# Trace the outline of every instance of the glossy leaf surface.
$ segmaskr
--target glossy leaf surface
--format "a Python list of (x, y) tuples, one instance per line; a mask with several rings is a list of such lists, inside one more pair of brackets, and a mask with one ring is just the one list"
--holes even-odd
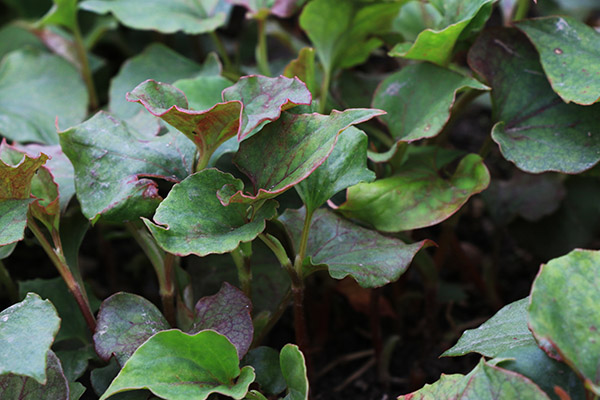
[(474, 79), (459, 74), (453, 71), (428, 63), (420, 63), (407, 66), (386, 78), (376, 90), (373, 100), (373, 107), (385, 110), (387, 114), (380, 117), (386, 124), (395, 139), (408, 142), (424, 138), (436, 136), (450, 119), (450, 111), (455, 101), (458, 92), (468, 88), (487, 91), (487, 87)]
[(61, 127), (68, 127), (76, 124), (83, 120), (87, 112), (88, 96), (85, 86), (77, 70), (61, 57), (34, 50), (24, 50), (11, 53), (3, 58), (0, 66), (0, 133), (3, 137), (21, 142), (33, 142), (49, 144), (58, 143), (55, 124), (56, 118)]
[(419, 228), (433, 225), (444, 220), (456, 212), (473, 195), (482, 191), (488, 186), (490, 178), (489, 173), (479, 155), (471, 154), (463, 158), (452, 175), (447, 180), (440, 176), (436, 170), (426, 162), (427, 157), (418, 157), (415, 163), (406, 163), (395, 176), (378, 180), (372, 183), (362, 183), (348, 189), (346, 202), (337, 209), (344, 215), (350, 218), (356, 218), (382, 231), (395, 232)]
[(492, 88), (492, 99), (496, 117), (499, 121), (493, 128), (492, 137), (499, 146), (504, 157), (526, 172), (538, 173), (545, 171), (556, 171), (568, 173), (578, 173), (590, 168), (600, 160), (600, 130), (597, 123), (597, 116), (600, 111), (600, 105), (580, 106), (573, 104), (566, 104), (555, 94), (547, 80), (538, 59), (538, 54), (523, 34), (513, 29), (497, 29), (484, 32), (478, 39), (469, 52), (469, 63), (474, 70), (484, 77)]
[(565, 256), (554, 259), (542, 266), (534, 282), (531, 293), (531, 303), (529, 309), (530, 327), (543, 348), (549, 347), (557, 351), (564, 360), (568, 364), (581, 375), (596, 394), (600, 394), (600, 379), (598, 375), (598, 355), (600, 343), (600, 313), (595, 305), (600, 300), (598, 291), (600, 264), (600, 252), (588, 250), (575, 250)]
[(525, 33), (532, 42), (539, 53), (542, 66), (554, 91), (567, 103), (572, 101), (578, 104), (589, 105), (600, 100), (600, 34), (591, 27), (571, 17), (562, 17), (554, 16), (543, 18), (519, 21), (516, 26)]
[[(386, 237), (377, 232), (360, 227), (325, 209), (317, 209), (314, 214), (311, 225), (306, 254), (310, 259), (307, 263), (319, 266), (325, 266), (332, 277), (336, 279), (342, 279), (350, 274), (362, 287), (379, 287), (396, 280), (403, 274), (410, 264), (414, 256), (428, 241), (424, 241), (408, 245), (397, 239)], [(298, 210), (286, 210), (279, 219), (285, 224), (293, 239), (296, 252), (298, 250), (304, 222), (305, 208)]]
[(41, 384), (45, 384), (47, 380), (46, 372), (48, 352), (59, 329), (60, 320), (53, 305), (47, 300), (42, 300), (36, 293), (28, 293), (24, 300), (6, 309), (0, 313), (0, 374), (13, 374), (32, 378)]
[(233, 204), (227, 207), (222, 205), (216, 196), (217, 190), (226, 185), (231, 185), (239, 190), (243, 185), (241, 181), (228, 174), (223, 173), (215, 169), (206, 169), (190, 176), (180, 183), (174, 186), (167, 197), (158, 208), (154, 217), (154, 223), (144, 219), (144, 221), (160, 246), (167, 251), (179, 255), (195, 254), (201, 256), (214, 253), (224, 253), (232, 251), (242, 242), (248, 242), (257, 237), (265, 228), (265, 220), (275, 217), (276, 211), (276, 202), (266, 202), (250, 222), (247, 218), (247, 205), (241, 204)]
[(119, 292), (104, 300), (97, 317), (97, 327), (94, 336), (94, 342), (96, 353), (107, 362), (113, 354), (122, 367), (139, 346), (156, 333), (170, 328), (169, 324), (156, 306), (141, 296), (128, 293)]
[(206, 399), (212, 393), (218, 393), (237, 399), (242, 399), (248, 391), (248, 387), (254, 379), (254, 370), (250, 367), (245, 367), (240, 370), (236, 349), (225, 337), (213, 331), (207, 330), (191, 336), (177, 330), (169, 330), (158, 333), (140, 346), (127, 362), (101, 398), (103, 400), (114, 394), (129, 390), (147, 388), (159, 397), (172, 400)]
[(280, 353), (280, 363), (283, 376), (287, 384), (287, 394), (283, 400), (308, 400), (309, 386), (306, 367), (304, 357), (298, 346), (291, 344), (286, 344), (282, 349)]
[(252, 305), (249, 299), (245, 296), (243, 292), (226, 282), (224, 282), (219, 292), (212, 296), (207, 296), (200, 299), (195, 306), (195, 314), (192, 327), (188, 333), (192, 334), (207, 329), (213, 330), (228, 338), (231, 343), (235, 346), (240, 360), (246, 354), (252, 342), (254, 330), (251, 315)]

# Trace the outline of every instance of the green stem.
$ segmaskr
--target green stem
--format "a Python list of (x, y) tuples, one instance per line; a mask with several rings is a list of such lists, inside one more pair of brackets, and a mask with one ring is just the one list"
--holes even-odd
[[(299, 258), (300, 269), (303, 261), (305, 259), (308, 240), (310, 228), (314, 211), (307, 208), (305, 216), (298, 254), (296, 260), (297, 264)], [(296, 265), (296, 271), (299, 277), (303, 278), (303, 274), (301, 268), (300, 271)]]
[(224, 69), (227, 71), (232, 71), (232, 63), (222, 41), (215, 31), (210, 32), (210, 36), (214, 43), (218, 53), (223, 61), (224, 65)]
[(250, 261), (250, 258), (245, 255), (240, 246), (237, 247), (234, 251), (230, 253), (233, 259), (237, 269), (238, 274), (238, 278), (242, 290), (247, 297), (251, 299), (252, 285), (252, 273)]
[(373, 126), (366, 126), (366, 124), (365, 123), (364, 129), (368, 134), (374, 137), (387, 147), (390, 148), (396, 143), (395, 140), (386, 133), (378, 128)]
[(320, 114), (324, 114), (328, 97), (331, 75), (331, 71), (327, 68), (325, 68), (321, 89), (319, 104), (319, 108), (318, 110)]
[(212, 155), (212, 153), (209, 153), (206, 149), (202, 150), (199, 149), (198, 155), (199, 153), (199, 155), (195, 168), (194, 167), (195, 172), (199, 172), (207, 167), (209, 162)]
[[(27, 225), (43, 248), (65, 282), (69, 290), (74, 297), (78, 305), (91, 332), (94, 333), (96, 328), (96, 321), (90, 306), (88, 298), (84, 288), (75, 278), (66, 262), (60, 242), (55, 242), (55, 247), (52, 246), (40, 228), (35, 221), (33, 216), (29, 213), (27, 221)], [(53, 232), (52, 237), (59, 236)]]
[(530, 4), (532, 0), (518, 0), (517, 8), (514, 14), (513, 21), (518, 21), (526, 17), (530, 7)]
[(259, 71), (262, 75), (271, 76), (271, 72), (269, 66), (268, 60), (267, 45), (267, 40), (265, 27), (266, 23), (266, 18), (257, 18), (258, 28), (258, 41), (256, 51), (256, 58)]
[(283, 314), (286, 310), (292, 298), (292, 290), (288, 289), (278, 305), (276, 310), (270, 315), (269, 319), (256, 338), (254, 338), (252, 345), (253, 348), (261, 344), (266, 336), (272, 329), (279, 320)]
[(5, 287), (8, 296), (10, 301), (14, 303), (18, 302), (19, 298), (18, 297), (18, 291), (16, 286), (10, 276), (10, 275), (1, 259), (0, 261), (0, 285)]
[(79, 27), (76, 25), (73, 31), (75, 42), (75, 46), (78, 57), (80, 62), (81, 68), (81, 73), (84, 81), (86, 85), (88, 91), (89, 101), (89, 106), (90, 110), (94, 110), (98, 109), (99, 105), (97, 96), (89, 63), (85, 46)]

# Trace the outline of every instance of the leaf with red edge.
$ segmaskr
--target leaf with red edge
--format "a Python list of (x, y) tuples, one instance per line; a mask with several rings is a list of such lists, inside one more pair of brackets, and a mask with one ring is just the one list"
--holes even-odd
[(258, 200), (273, 198), (305, 179), (329, 157), (337, 141), (338, 135), (350, 126), (364, 122), (385, 112), (375, 109), (350, 109), (343, 112), (334, 110), (329, 116), (317, 114), (297, 114), (283, 113), (278, 120), (264, 127), (261, 132), (242, 142), (234, 160), (239, 169), (249, 177), (254, 187), (254, 194), (248, 194), (230, 185), (224, 186), (218, 193), (219, 198), (224, 205), (235, 202), (244, 203), (251, 203)]
[(255, 15), (259, 14), (260, 17), (264, 18), (264, 15), (272, 14), (281, 18), (289, 18), (299, 9), (306, 0), (227, 0), (229, 3), (245, 7), (251, 14)]
[(193, 324), (188, 333), (194, 334), (202, 330), (213, 330), (227, 337), (232, 344), (236, 347), (239, 359), (242, 359), (247, 352), (252, 342), (254, 331), (251, 315), (252, 305), (250, 301), (243, 292), (226, 282), (224, 282), (219, 292), (212, 296), (207, 296), (200, 299), (196, 304)]

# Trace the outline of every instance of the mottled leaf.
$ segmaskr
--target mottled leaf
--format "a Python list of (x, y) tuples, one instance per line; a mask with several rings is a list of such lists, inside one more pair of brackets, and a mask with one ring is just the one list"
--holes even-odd
[(251, 317), (252, 305), (249, 299), (245, 296), (243, 292), (225, 281), (218, 293), (214, 295), (201, 298), (195, 305), (195, 314), (192, 328), (187, 332), (193, 334), (202, 330), (211, 329), (228, 338), (231, 343), (235, 346), (240, 360), (246, 354), (252, 342), (254, 330)]
[(280, 355), (276, 350), (270, 347), (260, 346), (249, 351), (242, 361), (242, 365), (249, 365), (254, 368), (256, 375), (256, 381), (260, 386), (261, 391), (267, 394), (273, 395), (277, 395), (283, 391), (286, 387), (286, 382), (282, 374), (280, 363)]
[(125, 365), (99, 400), (103, 400), (116, 393), (136, 389), (147, 388), (156, 395), (171, 400), (207, 399), (211, 393), (217, 393), (237, 399), (242, 399), (248, 391), (248, 387), (255, 377), (253, 369), (247, 366), (240, 370), (236, 349), (225, 337), (213, 331), (207, 330), (192, 336), (177, 330), (168, 330), (156, 334), (138, 348)]
[(566, 104), (555, 94), (547, 80), (538, 59), (536, 51), (523, 34), (514, 29), (496, 29), (484, 32), (478, 39), (469, 52), (469, 63), (474, 70), (484, 77), (492, 88), (492, 100), (496, 117), (499, 121), (492, 130), (492, 137), (500, 147), (503, 156), (524, 171), (536, 173), (547, 171), (556, 171), (568, 173), (578, 173), (590, 168), (600, 160), (600, 129), (597, 122), (600, 109), (600, 104), (585, 107), (572, 104)]
[(61, 146), (75, 168), (75, 185), (83, 213), (89, 220), (94, 220), (101, 215), (108, 220), (119, 221), (136, 219), (140, 216), (150, 216), (161, 200), (156, 183), (146, 177), (162, 178), (168, 181), (177, 182), (188, 176), (192, 169), (194, 153), (194, 149), (185, 138), (169, 134), (155, 137), (150, 140), (141, 140), (126, 124), (104, 112), (99, 112), (89, 120), (60, 134)]
[(341, 132), (351, 126), (368, 120), (383, 113), (379, 110), (369, 109), (350, 109), (343, 112), (333, 110), (330, 116), (315, 114), (293, 114), (285, 113), (276, 121), (265, 126), (260, 133), (242, 142), (234, 160), (239, 169), (249, 177), (254, 187), (254, 194), (248, 194), (230, 185), (220, 190), (219, 198), (224, 205), (233, 202), (252, 202), (275, 197), (305, 179), (326, 160), (331, 153)]
[(67, 28), (72, 31), (78, 30), (77, 17), (77, 0), (53, 0), (53, 5), (40, 22), (40, 24), (45, 25), (49, 24), (52, 25), (59, 25)]
[(70, 395), (69, 384), (63, 372), (59, 359), (52, 351), (47, 351), (48, 361), (45, 371), (46, 381), (42, 383), (28, 377), (11, 374), (4, 375), (0, 375), (0, 398), (8, 400), (71, 400)]
[(192, 254), (203, 256), (214, 253), (224, 253), (232, 251), (242, 242), (252, 241), (265, 229), (265, 220), (275, 217), (277, 202), (266, 202), (255, 214), (253, 220), (248, 220), (248, 206), (243, 204), (232, 204), (226, 207), (222, 205), (216, 196), (216, 192), (225, 185), (230, 185), (240, 190), (243, 185), (241, 181), (228, 174), (223, 173), (215, 169), (206, 169), (190, 176), (180, 183), (174, 186), (167, 197), (158, 208), (154, 217), (154, 223), (144, 218), (144, 221), (158, 243), (164, 250), (181, 256)]
[(314, 60), (315, 56), (314, 48), (306, 47), (300, 50), (298, 58), (291, 61), (284, 69), (283, 76), (290, 78), (296, 77), (306, 84), (307, 88), (314, 97), (317, 93), (317, 85), (315, 81), (315, 64)]
[[(378, 287), (397, 280), (407, 269), (416, 253), (430, 242), (424, 241), (408, 245), (397, 239), (383, 236), (377, 232), (366, 229), (352, 223), (325, 209), (319, 209), (314, 212), (312, 220), (306, 253), (309, 258), (307, 264), (326, 267), (330, 275), (336, 279), (342, 279), (350, 274), (362, 287)], [(290, 233), (297, 251), (302, 233), (305, 215), (305, 208), (298, 210), (287, 209), (280, 218)]]
[(53, 305), (47, 300), (42, 300), (36, 293), (28, 293), (24, 300), (6, 309), (0, 313), (0, 374), (13, 374), (31, 378), (44, 385), (47, 381), (46, 369), (48, 352), (59, 329), (60, 320)]
[(571, 17), (563, 17), (554, 16), (543, 18), (518, 21), (515, 25), (525, 33), (539, 52), (542, 66), (553, 89), (566, 103), (572, 101), (578, 104), (589, 105), (600, 100), (600, 34), (591, 27)]
[(83, 120), (87, 112), (88, 95), (84, 84), (76, 68), (60, 57), (36, 50), (29, 49), (13, 52), (3, 58), (0, 64), (0, 136), (20, 142), (35, 142), (49, 144), (58, 144), (55, 123), (57, 117), (59, 125), (65, 127), (74, 125)]
[(445, 65), (449, 63), (455, 43), (462, 37), (481, 28), (491, 13), (494, 0), (435, 0), (429, 2), (434, 6), (429, 9), (439, 15), (431, 17), (427, 15), (427, 20), (435, 22), (434, 26), (429, 26), (419, 34), (414, 42), (406, 42), (398, 44), (390, 51), (390, 55), (405, 58), (429, 61), (441, 65)]
[(139, 346), (156, 333), (170, 328), (169, 324), (156, 306), (141, 296), (121, 292), (113, 295), (103, 301), (97, 317), (97, 326), (93, 337), (96, 353), (107, 362), (114, 353), (119, 365), (124, 365)]
[(280, 353), (280, 363), (283, 376), (287, 384), (287, 394), (283, 400), (308, 400), (309, 386), (304, 356), (297, 346), (292, 344), (286, 344), (282, 349)]
[(532, 287), (529, 311), (530, 327), (542, 348), (550, 347), (557, 351), (567, 364), (583, 377), (587, 387), (591, 389), (598, 395), (600, 394), (600, 376), (597, 356), (600, 352), (600, 312), (596, 306), (600, 300), (599, 284), (600, 252), (587, 250), (575, 250), (565, 256), (554, 259), (541, 267)]
[(469, 88), (480, 90), (488, 90), (488, 88), (474, 79), (426, 62), (407, 66), (386, 78), (376, 90), (373, 100), (373, 107), (385, 110), (387, 114), (379, 118), (386, 123), (394, 139), (408, 142), (424, 138), (436, 136), (443, 128), (450, 118), (450, 112), (459, 91)]
[(426, 158), (415, 155), (416, 162), (405, 164), (394, 176), (378, 180), (372, 183), (362, 183), (348, 189), (346, 202), (337, 209), (345, 216), (358, 219), (382, 231), (395, 232), (431, 226), (448, 218), (464, 205), (471, 196), (482, 191), (488, 186), (490, 179), (489, 173), (479, 155), (469, 154), (461, 160), (453, 173), (445, 180), (443, 171), (438, 171), (434, 166), (426, 162)]
[(143, 30), (153, 30), (165, 33), (174, 33), (178, 31), (182, 31), (188, 34), (210, 33), (226, 23), (228, 9), (223, 7), (219, 0), (199, 0), (191, 2), (186, 0), (171, 0), (167, 1), (155, 0), (86, 0), (80, 3), (80, 8), (101, 14), (110, 12), (122, 23), (131, 28)]

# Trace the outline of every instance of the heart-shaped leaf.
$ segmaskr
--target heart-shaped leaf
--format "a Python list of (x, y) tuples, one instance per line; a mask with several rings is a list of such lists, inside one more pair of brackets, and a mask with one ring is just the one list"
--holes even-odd
[(91, 220), (95, 220), (101, 215), (108, 220), (118, 221), (133, 220), (141, 216), (150, 216), (162, 198), (158, 194), (157, 183), (144, 177), (154, 177), (176, 182), (188, 176), (193, 166), (194, 149), (187, 140), (179, 135), (167, 134), (142, 140), (123, 122), (103, 112), (99, 112), (89, 120), (60, 134), (61, 146), (73, 164), (75, 171), (75, 184), (84, 215)]
[(280, 353), (280, 364), (282, 373), (287, 385), (287, 394), (283, 400), (308, 400), (309, 386), (304, 356), (297, 346), (292, 344), (286, 344), (282, 349)]
[(60, 320), (52, 303), (47, 300), (42, 300), (36, 293), (28, 293), (24, 300), (6, 309), (0, 313), (0, 375), (7, 374), (14, 374), (32, 378), (41, 384), (45, 384), (47, 380), (46, 370), (49, 350), (59, 329)]
[(181, 256), (192, 254), (203, 256), (214, 253), (224, 253), (232, 251), (242, 242), (252, 241), (265, 229), (265, 220), (273, 218), (276, 214), (276, 202), (266, 202), (256, 213), (253, 219), (248, 219), (248, 206), (243, 204), (233, 204), (227, 207), (222, 205), (216, 196), (217, 190), (226, 185), (230, 185), (238, 189), (242, 189), (243, 183), (229, 174), (223, 173), (215, 169), (207, 169), (192, 175), (173, 187), (169, 194), (156, 211), (154, 222), (143, 220), (158, 243), (164, 250)]
[(35, 142), (49, 144), (58, 144), (55, 122), (57, 118), (60, 125), (66, 127), (74, 125), (83, 120), (87, 112), (88, 96), (85, 86), (76, 68), (60, 57), (32, 49), (12, 52), (3, 58), (0, 64), (0, 119), (2, 123), (0, 127), (0, 136), (20, 142)]
[(386, 78), (376, 90), (373, 100), (373, 107), (385, 110), (388, 113), (380, 118), (386, 123), (393, 137), (397, 140), (409, 142), (435, 136), (440, 132), (450, 118), (450, 112), (458, 92), (464, 89), (469, 88), (480, 90), (489, 90), (489, 88), (474, 79), (462, 75), (448, 69), (427, 63), (420, 63), (407, 66)]
[[(325, 209), (319, 209), (314, 212), (309, 235), (306, 254), (310, 259), (308, 263), (317, 266), (325, 266), (332, 277), (336, 279), (342, 279), (350, 274), (362, 287), (378, 287), (397, 280), (407, 269), (416, 253), (423, 247), (432, 244), (428, 240), (408, 245), (397, 239), (385, 237), (377, 232), (363, 228), (348, 221)], [(305, 214), (305, 208), (298, 210), (287, 209), (280, 218), (290, 233), (297, 251), (301, 238)]]
[(187, 333), (193, 334), (202, 330), (211, 329), (227, 337), (236, 348), (240, 359), (246, 354), (252, 342), (254, 331), (251, 315), (252, 309), (252, 305), (249, 299), (245, 296), (243, 292), (226, 282), (224, 282), (219, 292), (212, 296), (207, 296), (200, 299), (195, 306), (195, 314), (192, 327)]
[(600, 104), (585, 107), (572, 104), (566, 104), (555, 94), (547, 80), (538, 59), (536, 51), (523, 34), (514, 29), (496, 29), (483, 32), (469, 52), (469, 63), (473, 69), (483, 76), (492, 88), (492, 100), (496, 117), (499, 121), (492, 130), (492, 137), (500, 147), (503, 156), (524, 171), (536, 173), (547, 171), (556, 171), (568, 173), (578, 173), (590, 168), (600, 160), (600, 129), (597, 124)]
[(119, 292), (104, 300), (98, 314), (96, 331), (93, 336), (96, 353), (107, 362), (113, 354), (122, 367), (139, 346), (156, 333), (170, 328), (169, 324), (156, 306), (141, 296)]
[(554, 91), (567, 103), (572, 101), (578, 104), (589, 105), (600, 100), (600, 34), (591, 27), (571, 17), (563, 17), (554, 16), (543, 18), (519, 21), (516, 26), (525, 33), (539, 52), (542, 66)]
[(429, 2), (433, 6), (428, 9), (434, 16), (422, 16), (425, 21), (435, 21), (434, 26), (429, 26), (418, 35), (414, 43), (406, 42), (398, 44), (390, 51), (390, 55), (405, 58), (429, 61), (441, 65), (447, 65), (451, 58), (454, 45), (460, 38), (480, 29), (491, 14), (494, 0), (434, 0)]
[(47, 399), (58, 400), (72, 400), (77, 398), (70, 395), (69, 383), (63, 372), (59, 359), (52, 351), (47, 351), (48, 362), (45, 371), (46, 380), (42, 383), (30, 378), (12, 374), (0, 375), (0, 398), (4, 399), (33, 400)]
[(265, 126), (261, 132), (242, 142), (234, 160), (239, 169), (249, 177), (254, 187), (254, 194), (246, 194), (238, 188), (228, 186), (221, 189), (218, 195), (223, 205), (235, 202), (251, 202), (275, 197), (305, 179), (329, 157), (341, 132), (352, 125), (359, 124), (384, 113), (380, 110), (368, 109), (350, 109), (343, 112), (333, 111), (329, 116), (317, 114), (297, 114), (283, 113), (279, 119)]
[(562, 359), (584, 378), (587, 387), (600, 395), (600, 378), (598, 374), (598, 358), (600, 342), (600, 312), (595, 305), (600, 301), (599, 283), (600, 259), (600, 252), (587, 250), (575, 250), (565, 256), (552, 260), (541, 267), (532, 287), (529, 311), (529, 325), (542, 348), (550, 347), (558, 352)]
[(167, 1), (155, 0), (87, 0), (80, 3), (79, 7), (85, 10), (101, 14), (111, 13), (122, 23), (131, 28), (143, 30), (154, 30), (164, 33), (173, 33), (180, 31), (190, 34), (208, 33), (213, 31), (225, 24), (228, 10), (223, 9), (219, 0), (200, 0), (192, 2), (184, 0), (171, 0)]
[(243, 398), (255, 376), (252, 367), (246, 366), (240, 370), (236, 349), (226, 337), (210, 330), (202, 331), (192, 336), (177, 330), (169, 330), (157, 333), (140, 346), (127, 362), (100, 399), (103, 400), (114, 394), (134, 389), (148, 389), (157, 396), (171, 400), (207, 399), (211, 393), (217, 393), (237, 399)]
[[(358, 219), (382, 231), (395, 232), (425, 227), (439, 223), (454, 214), (471, 196), (484, 190), (489, 185), (490, 175), (479, 155), (471, 154), (463, 158), (449, 178), (444, 179), (434, 167), (426, 161), (426, 157), (415, 156), (416, 163), (408, 162), (394, 176), (378, 180), (372, 183), (362, 183), (348, 189), (346, 202), (337, 209), (345, 216)], [(439, 168), (451, 160), (437, 166)]]

